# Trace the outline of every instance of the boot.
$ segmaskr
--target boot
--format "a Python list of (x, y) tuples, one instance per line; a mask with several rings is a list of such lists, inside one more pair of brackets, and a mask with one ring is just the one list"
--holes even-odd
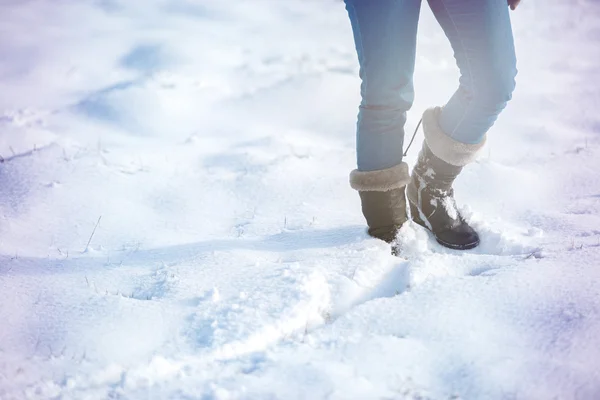
[(469, 226), (460, 213), (455, 202), (452, 184), (462, 170), (463, 166), (474, 160), (478, 152), (483, 146), (485, 139), (479, 144), (466, 144), (458, 142), (446, 135), (438, 125), (438, 116), (441, 109), (435, 108), (426, 111), (423, 117), (423, 127), (425, 134), (425, 140), (407, 188), (407, 195), (411, 212), (411, 218), (418, 224), (430, 230), (441, 245), (449, 248), (463, 250), (471, 249), (477, 246), (480, 242), (478, 234)]
[[(408, 219), (405, 195), (405, 188), (410, 179), (407, 163), (402, 163), (393, 167), (381, 170), (371, 171), (362, 171), (354, 170), (350, 175), (350, 186), (359, 192), (363, 214), (367, 222), (369, 235), (389, 243), (394, 243), (399, 229)], [(395, 247), (392, 252), (395, 253)]]

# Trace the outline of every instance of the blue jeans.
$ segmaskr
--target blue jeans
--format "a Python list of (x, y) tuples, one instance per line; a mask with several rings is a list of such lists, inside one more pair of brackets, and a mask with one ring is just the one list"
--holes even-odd
[[(421, 0), (345, 0), (353, 31), (360, 66), (361, 90), (362, 100), (359, 109), (357, 128), (357, 162), (359, 171), (370, 171), (388, 168), (401, 163), (406, 114), (412, 105), (414, 97), (413, 82), (417, 30)], [(451, 44), (461, 75), (458, 89), (443, 108), (439, 118), (439, 124), (443, 132), (458, 142), (476, 144), (481, 141), (511, 97), (515, 86), (516, 59), (509, 11), (506, 0), (428, 0), (429, 5)]]

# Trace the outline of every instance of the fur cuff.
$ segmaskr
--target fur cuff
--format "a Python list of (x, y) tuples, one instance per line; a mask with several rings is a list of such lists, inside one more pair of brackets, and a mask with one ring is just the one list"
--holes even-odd
[(467, 144), (459, 142), (452, 138), (442, 131), (439, 125), (438, 120), (441, 109), (439, 106), (425, 111), (423, 115), (423, 128), (426, 143), (434, 155), (451, 165), (462, 167), (474, 161), (479, 151), (485, 145), (486, 139), (485, 135), (479, 144)]
[(383, 191), (383, 192), (401, 188), (407, 185), (410, 180), (409, 169), (407, 164), (403, 162), (390, 168), (372, 171), (365, 171), (353, 170), (350, 175), (350, 184), (353, 189), (360, 191)]

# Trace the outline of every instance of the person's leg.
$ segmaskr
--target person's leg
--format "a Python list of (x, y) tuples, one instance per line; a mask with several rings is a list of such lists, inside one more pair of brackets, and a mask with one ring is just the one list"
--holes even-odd
[(362, 100), (359, 109), (357, 128), (357, 165), (359, 171), (372, 171), (393, 167), (401, 163), (406, 113), (412, 105), (414, 97), (413, 86), (413, 75), (415, 60), (416, 36), (421, 0), (345, 0), (346, 6), (350, 19), (360, 66), (361, 90)]
[(361, 96), (357, 126), (357, 169), (350, 174), (350, 185), (359, 192), (363, 214), (367, 222), (369, 235), (390, 243), (394, 243), (398, 229), (408, 220), (405, 196), (405, 188), (410, 179), (407, 164), (402, 162), (404, 131), (407, 110), (411, 107), (414, 97), (412, 80), (414, 68), (417, 27), (421, 0), (345, 0), (353, 31), (360, 66)]
[(506, 0), (429, 0), (429, 4), (437, 19), (451, 43), (461, 74), (459, 88), (443, 108), (439, 117), (440, 128), (449, 136), (459, 142), (467, 144), (477, 144), (483, 141), (486, 133), (493, 124), (510, 99), (515, 86), (516, 66), (516, 58), (509, 11)]
[(412, 220), (432, 231), (439, 243), (447, 247), (458, 249), (469, 249), (479, 245), (479, 237), (461, 216), (454, 201), (452, 185), (464, 166), (473, 161), (485, 142), (486, 133), (510, 99), (515, 86), (516, 60), (507, 0), (429, 0), (430, 6), (452, 45), (461, 75), (459, 87), (447, 104), (442, 108), (433, 108), (426, 111), (423, 116), (424, 143), (407, 189), (407, 195), (410, 205)]

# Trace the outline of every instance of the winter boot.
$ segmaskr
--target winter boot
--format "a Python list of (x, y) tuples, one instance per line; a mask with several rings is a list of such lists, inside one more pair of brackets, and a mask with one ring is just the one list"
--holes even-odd
[[(401, 163), (393, 167), (381, 170), (371, 171), (362, 171), (354, 170), (350, 175), (350, 186), (358, 191), (361, 199), (362, 211), (368, 226), (368, 232), (371, 236), (393, 244), (399, 229), (408, 219), (405, 194), (405, 188), (410, 180), (407, 163)], [(393, 252), (397, 251), (394, 246)]]
[(426, 111), (423, 116), (423, 125), (425, 140), (407, 188), (407, 195), (413, 220), (431, 231), (439, 244), (449, 248), (463, 250), (475, 248), (479, 243), (479, 236), (467, 223), (460, 213), (455, 202), (452, 184), (464, 166), (474, 160), (479, 150), (483, 147), (485, 140), (478, 144), (466, 144), (456, 141), (445, 134), (438, 125), (438, 116), (441, 108), (434, 108)]

